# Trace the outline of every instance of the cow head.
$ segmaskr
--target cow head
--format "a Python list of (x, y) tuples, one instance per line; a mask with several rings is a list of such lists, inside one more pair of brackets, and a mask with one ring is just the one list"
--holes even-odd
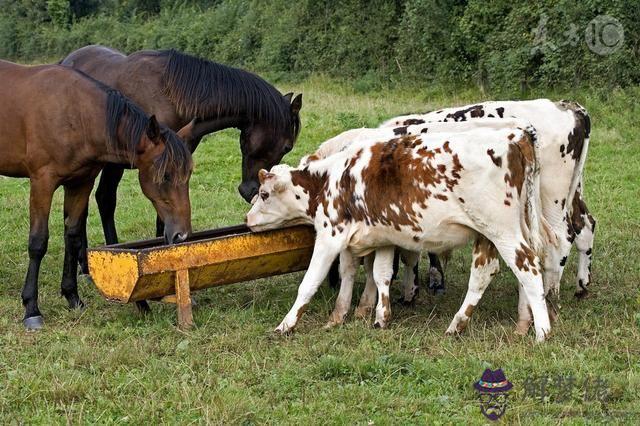
[(258, 174), (260, 185), (258, 193), (253, 200), (253, 205), (246, 217), (247, 226), (253, 231), (261, 231), (299, 224), (312, 223), (306, 211), (309, 203), (309, 196), (303, 189), (292, 182), (292, 167), (285, 165), (276, 165), (268, 172), (262, 168)]

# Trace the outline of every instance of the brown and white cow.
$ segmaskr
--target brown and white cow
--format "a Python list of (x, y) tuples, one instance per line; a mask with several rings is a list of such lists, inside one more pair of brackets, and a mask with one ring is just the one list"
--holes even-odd
[[(562, 273), (573, 242), (579, 251), (578, 271), (575, 296), (580, 298), (587, 295), (591, 277), (591, 264), (595, 225), (595, 220), (588, 210), (582, 192), (582, 177), (588, 149), (591, 123), (587, 111), (577, 103), (569, 101), (553, 102), (547, 99), (523, 101), (496, 101), (444, 109), (424, 114), (413, 114), (392, 118), (379, 127), (393, 129), (398, 132), (410, 125), (423, 125), (428, 127), (431, 122), (477, 122), (490, 118), (507, 118), (514, 117), (527, 121), (536, 129), (540, 148), (541, 197), (543, 214), (558, 237), (559, 244), (548, 251), (545, 263), (545, 286), (558, 294)], [(521, 324), (525, 323), (528, 316), (528, 309), (521, 309)]]
[[(498, 129), (518, 127), (523, 128), (530, 126), (528, 122), (518, 119), (502, 119), (488, 118), (481, 121), (466, 122), (436, 123), (409, 125), (398, 128), (360, 128), (348, 130), (322, 143), (314, 153), (303, 157), (300, 161), (299, 166), (305, 166), (311, 162), (326, 158), (347, 148), (356, 142), (385, 140), (401, 135), (420, 135), (424, 133), (457, 133), (481, 128)], [(332, 327), (343, 323), (350, 309), (356, 269), (360, 261), (356, 259), (355, 264), (340, 262), (340, 269), (341, 283), (334, 310), (331, 315), (326, 327)], [(399, 248), (397, 253), (405, 266), (402, 284), (402, 301), (406, 304), (413, 303), (418, 290), (418, 273), (417, 269), (420, 253)], [(366, 277), (366, 284), (355, 313), (356, 318), (369, 318), (376, 302), (376, 286), (373, 271), (375, 253), (368, 254), (364, 262), (364, 266)]]
[(254, 231), (267, 230), (297, 223), (313, 223), (317, 233), (313, 256), (293, 306), (275, 331), (287, 332), (293, 329), (330, 268), (331, 263), (341, 252), (345, 256), (362, 256), (377, 249), (373, 270), (380, 297), (376, 309), (376, 324), (384, 326), (390, 314), (389, 291), (393, 245), (413, 251), (426, 250), (439, 253), (464, 245), (471, 239), (476, 239), (468, 291), (464, 301), (446, 332), (461, 332), (498, 266), (498, 253), (516, 275), (531, 308), (538, 342), (544, 340), (550, 328), (542, 278), (542, 261), (547, 238), (540, 210), (535, 138), (528, 130), (514, 129), (477, 129), (466, 132), (409, 135), (376, 142), (366, 141), (353, 144), (342, 152), (298, 168), (281, 165), (260, 173), (261, 185), (258, 199), (247, 215), (247, 225)]

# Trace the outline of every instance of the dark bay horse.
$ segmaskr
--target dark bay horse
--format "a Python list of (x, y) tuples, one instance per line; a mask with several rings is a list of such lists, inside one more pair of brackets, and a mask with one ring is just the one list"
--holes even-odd
[(140, 185), (145, 196), (151, 200), (158, 214), (166, 224), (164, 234), (167, 243), (184, 241), (191, 231), (191, 215), (188, 184), (192, 169), (191, 155), (185, 144), (170, 130), (159, 125), (156, 119), (148, 116), (137, 106), (118, 92), (76, 70), (58, 65), (24, 66), (0, 60), (0, 175), (30, 178), (30, 228), (28, 245), (29, 265), (21, 297), (25, 308), (24, 326), (28, 329), (40, 329), (44, 323), (38, 304), (38, 278), (40, 265), (48, 245), (48, 222), (53, 194), (59, 186), (64, 186), (65, 250), (61, 289), (71, 308), (80, 308), (84, 306), (77, 292), (77, 276), (78, 258), (85, 229), (85, 217), (88, 199), (96, 177), (105, 164), (109, 163), (138, 168)]
[[(292, 149), (300, 128), (299, 112), (302, 105), (302, 94), (297, 95), (292, 101), (292, 93), (284, 95), (260, 77), (246, 71), (195, 57), (173, 50), (136, 52), (128, 55), (104, 46), (92, 45), (75, 50), (59, 63), (73, 67), (118, 90), (134, 101), (145, 111), (156, 116), (159, 121), (175, 131), (186, 126), (182, 135), (193, 152), (204, 135), (227, 128), (238, 128), (240, 132), (240, 144), (242, 155), (242, 181), (238, 189), (243, 198), (248, 202), (256, 195), (259, 186), (258, 171), (263, 168), (268, 169), (279, 163), (284, 155)], [(117, 187), (124, 170), (122, 166), (109, 165), (103, 170), (96, 195), (107, 244), (118, 242), (114, 219)]]

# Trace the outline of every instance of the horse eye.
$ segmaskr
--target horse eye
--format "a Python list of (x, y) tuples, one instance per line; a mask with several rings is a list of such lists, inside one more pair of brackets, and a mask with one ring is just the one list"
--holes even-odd
[(171, 174), (169, 173), (165, 173), (163, 177), (164, 181), (166, 182), (170, 182), (171, 180)]
[(269, 197), (269, 193), (265, 191), (260, 191), (260, 198), (264, 201), (266, 201)]
[(291, 145), (285, 145), (284, 148), (284, 152), (285, 154), (289, 152), (293, 149), (293, 146)]

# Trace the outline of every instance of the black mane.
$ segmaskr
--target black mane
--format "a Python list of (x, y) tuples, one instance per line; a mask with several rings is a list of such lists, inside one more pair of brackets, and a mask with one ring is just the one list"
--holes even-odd
[[(129, 162), (133, 166), (137, 147), (149, 124), (149, 117), (134, 103), (123, 95), (117, 90), (101, 85), (107, 93), (106, 124), (109, 146), (113, 150), (124, 149), (129, 157)], [(161, 155), (156, 159), (154, 164), (155, 174), (154, 179), (156, 183), (162, 182), (168, 173), (173, 184), (185, 182), (190, 175), (192, 165), (191, 154), (186, 146), (173, 131), (161, 125), (161, 134), (165, 144), (165, 148)], [(118, 137), (118, 128), (122, 125), (121, 129), (125, 144), (122, 143)]]
[(164, 93), (175, 105), (180, 115), (188, 119), (197, 117), (203, 119), (217, 118), (225, 116), (245, 115), (248, 119), (267, 123), (272, 127), (276, 135), (286, 133), (291, 134), (295, 140), (299, 132), (300, 124), (299, 117), (291, 115), (290, 105), (278, 90), (261, 78), (250, 72), (192, 56), (171, 49), (160, 52), (168, 58), (162, 77)]

